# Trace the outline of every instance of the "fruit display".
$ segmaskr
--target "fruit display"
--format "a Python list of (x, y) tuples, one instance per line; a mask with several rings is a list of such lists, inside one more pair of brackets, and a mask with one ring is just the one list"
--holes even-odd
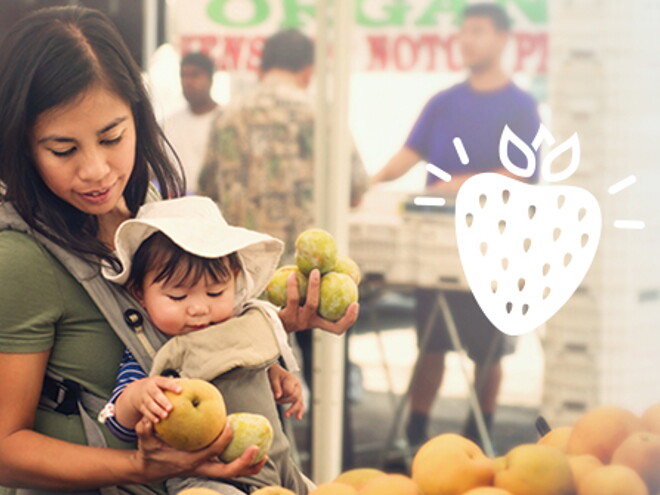
[[(660, 405), (651, 407), (640, 417), (624, 409), (615, 407), (601, 407), (586, 413), (573, 426), (559, 427), (546, 434), (535, 444), (518, 445), (503, 456), (491, 459), (472, 441), (453, 433), (439, 435), (423, 445), (413, 459), (411, 476), (388, 474), (377, 469), (361, 468), (344, 472), (333, 481), (319, 486), (309, 495), (660, 495), (660, 435), (657, 431), (660, 417)], [(276, 495), (289, 492), (271, 492)]]
[(413, 461), (412, 468), (412, 478), (419, 486), (424, 495), (460, 495), (473, 488), (491, 485), (494, 475), (493, 463), (474, 442), (455, 434), (443, 434), (430, 440), (420, 448)]
[(385, 476), (385, 472), (376, 469), (366, 468), (360, 468), (347, 471), (336, 478), (335, 482), (346, 484), (351, 486), (357, 490), (360, 490), (373, 479), (378, 477)]
[(584, 454), (591, 454), (597, 457), (602, 463), (609, 463), (615, 450), (628, 436), (642, 429), (642, 424), (640, 419), (632, 413), (622, 408), (612, 407), (602, 407), (589, 412), (582, 416), (573, 427), (567, 446), (567, 453), (575, 455)]
[(221, 393), (215, 386), (203, 380), (195, 379), (178, 380), (177, 380), (182, 390), (179, 394), (167, 391), (163, 392), (173, 407), (173, 409), (166, 418), (155, 424), (154, 428), (160, 438), (169, 445), (179, 450), (192, 451), (201, 449), (211, 444), (218, 436), (224, 428), (227, 419), (225, 403)]
[(223, 462), (229, 463), (239, 458), (248, 447), (255, 445), (260, 449), (254, 459), (254, 464), (258, 463), (267, 455), (273, 440), (273, 428), (268, 419), (262, 415), (246, 413), (235, 413), (227, 416), (227, 422), (231, 425), (233, 432), (233, 438), (225, 450), (221, 453), (220, 458)]
[(568, 457), (559, 449), (551, 446), (534, 444), (528, 444), (515, 447), (507, 454), (494, 462), (495, 475), (493, 486), (506, 490), (515, 495), (572, 495), (575, 489), (573, 476)]
[(419, 495), (419, 488), (413, 480), (403, 475), (397, 474), (387, 474), (387, 475), (376, 477), (364, 486), (359, 492), (360, 495)]
[(301, 304), (305, 303), (309, 274), (316, 268), (321, 274), (321, 283), (318, 310), (319, 315), (325, 319), (332, 321), (338, 321), (345, 314), (348, 307), (354, 302), (358, 301), (358, 285), (361, 279), (361, 274), (358, 265), (349, 257), (342, 255), (338, 255), (337, 245), (331, 234), (321, 229), (311, 229), (300, 234), (295, 243), (296, 251), (295, 257), (296, 265), (287, 265), (279, 268), (272, 277), (265, 291), (265, 295), (270, 302), (278, 306), (285, 306), (287, 301), (287, 280), (292, 272), (296, 273)]
[(264, 487), (252, 493), (252, 495), (297, 495), (292, 491), (282, 487)]
[(177, 492), (181, 495), (216, 495), (220, 492), (208, 488), (200, 487), (193, 487)]
[(310, 495), (357, 495), (359, 492), (354, 488), (348, 485), (340, 483), (334, 482), (330, 482), (318, 486), (317, 488), (310, 492)]

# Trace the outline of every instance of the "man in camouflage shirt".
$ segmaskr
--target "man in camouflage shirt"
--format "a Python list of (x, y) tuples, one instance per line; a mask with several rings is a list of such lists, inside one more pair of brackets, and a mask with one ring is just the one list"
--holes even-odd
[[(232, 102), (212, 126), (205, 166), (199, 181), (199, 191), (218, 202), (227, 222), (267, 233), (285, 242), (284, 262), (292, 262), (295, 238), (303, 231), (313, 226), (314, 152), (314, 105), (307, 91), (313, 73), (314, 51), (313, 41), (297, 30), (286, 30), (275, 34), (265, 41), (262, 55), (259, 84)], [(352, 158), (351, 204), (356, 206), (367, 188), (368, 178), (357, 151), (353, 147)]]

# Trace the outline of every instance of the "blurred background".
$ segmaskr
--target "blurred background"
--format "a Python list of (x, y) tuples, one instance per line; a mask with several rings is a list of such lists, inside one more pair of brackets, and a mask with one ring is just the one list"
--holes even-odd
[[(490, 430), (494, 452), (505, 452), (511, 446), (538, 438), (534, 420), (541, 414), (553, 427), (571, 423), (582, 413), (598, 405), (614, 403), (638, 412), (660, 400), (660, 262), (657, 255), (660, 245), (656, 187), (660, 180), (660, 50), (657, 40), (660, 3), (654, 0), (497, 0), (512, 22), (502, 61), (503, 72), (536, 101), (540, 118), (559, 145), (577, 132), (581, 147), (579, 169), (564, 183), (588, 189), (600, 202), (603, 219), (600, 246), (589, 272), (566, 305), (540, 329), (518, 337), (512, 353), (501, 356), (502, 379)], [(161, 121), (188, 107), (182, 88), (181, 56), (197, 51), (208, 55), (215, 65), (209, 94), (220, 110), (257, 85), (263, 40), (281, 29), (294, 28), (327, 45), (327, 60), (318, 59), (309, 94), (316, 99), (317, 127), (349, 130), (367, 174), (374, 177), (403, 146), (426, 104), (434, 95), (466, 80), (460, 41), (463, 9), (476, 2), (424, 0), (364, 0), (325, 2), (301, 0), (85, 0), (76, 1), (4, 0), (0, 2), (0, 38), (11, 24), (32, 9), (72, 2), (100, 9), (112, 17), (143, 70)], [(346, 233), (338, 236), (362, 270), (360, 319), (345, 341), (333, 342), (347, 353), (341, 450), (344, 466), (406, 466), (412, 442), (405, 430), (409, 407), (406, 395), (419, 354), (415, 314), (417, 288), (431, 288), (444, 294), (469, 291), (456, 249), (451, 199), (443, 206), (417, 206), (414, 198), (428, 193), (424, 159), (399, 179), (373, 185), (350, 212), (334, 222)], [(469, 395), (473, 361), (452, 347), (446, 356), (444, 379), (429, 414), (428, 436), (450, 431), (461, 432), (470, 413)], [(295, 437), (301, 462), (310, 471), (309, 419), (288, 426)], [(340, 115), (322, 113), (334, 105), (340, 105)], [(315, 198), (331, 206), (333, 197)], [(351, 16), (340, 19), (349, 4)], [(350, 152), (340, 150), (337, 163)]]

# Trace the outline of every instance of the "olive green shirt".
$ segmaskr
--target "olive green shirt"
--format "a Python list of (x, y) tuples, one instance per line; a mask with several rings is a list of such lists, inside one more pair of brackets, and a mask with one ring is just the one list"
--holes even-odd
[[(82, 286), (72, 276), (50, 253), (27, 234), (8, 230), (0, 232), (0, 353), (31, 353), (50, 350), (48, 368), (62, 377), (73, 380), (89, 391), (103, 398), (109, 398), (113, 389), (124, 346)], [(80, 415), (69, 416), (39, 407), (36, 413), (34, 430), (48, 436), (79, 444), (87, 444)], [(109, 447), (128, 449), (136, 446), (119, 441), (106, 428), (102, 428)], [(0, 488), (0, 493), (10, 493)]]

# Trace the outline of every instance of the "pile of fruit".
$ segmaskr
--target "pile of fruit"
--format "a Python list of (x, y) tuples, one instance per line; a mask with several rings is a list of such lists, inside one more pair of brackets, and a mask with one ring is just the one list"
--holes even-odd
[(278, 306), (285, 306), (287, 301), (287, 280), (291, 273), (295, 272), (297, 278), (301, 305), (305, 302), (309, 275), (314, 269), (318, 269), (321, 275), (320, 297), (318, 311), (320, 316), (331, 321), (337, 321), (344, 315), (349, 305), (358, 300), (358, 285), (360, 281), (360, 271), (356, 263), (347, 256), (339, 255), (336, 242), (332, 235), (321, 229), (311, 229), (302, 233), (297, 239), (295, 245), (296, 250), (295, 257), (296, 265), (283, 266), (277, 270), (266, 289), (266, 295), (269, 301)]
[[(640, 417), (624, 409), (613, 407), (603, 407), (587, 413), (579, 419), (573, 427), (562, 427), (554, 429), (540, 439), (537, 444), (526, 444), (515, 447), (504, 456), (493, 459), (488, 458), (475, 443), (456, 434), (443, 434), (432, 439), (420, 448), (413, 461), (411, 477), (398, 474), (389, 474), (373, 469), (356, 469), (342, 474), (335, 481), (318, 486), (310, 495), (660, 495), (660, 403), (650, 408)], [(257, 491), (252, 495), (296, 495), (283, 487), (268, 487)]]

